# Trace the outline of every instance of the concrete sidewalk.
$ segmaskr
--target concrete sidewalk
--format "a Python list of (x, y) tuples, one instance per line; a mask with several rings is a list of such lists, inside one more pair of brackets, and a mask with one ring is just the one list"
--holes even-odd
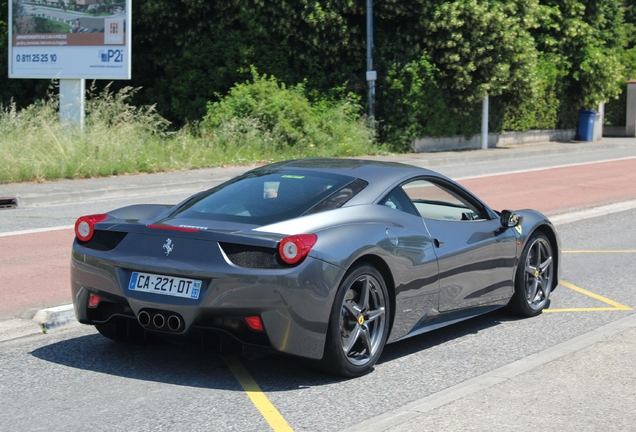
[(565, 342), (438, 392), (394, 410), (366, 420), (342, 432), (355, 432), (359, 431), (380, 432), (466, 431), (470, 430), (531, 432), (540, 431), (577, 431), (634, 430), (636, 423), (636, 370), (633, 366), (633, 358), (636, 351), (636, 313)]

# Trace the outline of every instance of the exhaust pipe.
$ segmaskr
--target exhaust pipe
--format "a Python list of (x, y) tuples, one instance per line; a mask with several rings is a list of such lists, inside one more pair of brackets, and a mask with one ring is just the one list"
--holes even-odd
[(151, 311), (152, 315), (147, 311), (143, 310), (138, 313), (137, 318), (140, 325), (145, 328), (148, 327), (157, 329), (161, 329), (167, 326), (167, 330), (177, 332), (183, 329), (183, 320), (177, 315), (171, 315), (166, 318), (167, 315), (165, 315), (159, 312), (155, 312)]
[(172, 331), (176, 331), (180, 330), (181, 326), (181, 321), (179, 317), (175, 315), (171, 315), (168, 319), (167, 322), (168, 328)]
[(153, 318), (153, 324), (156, 328), (160, 329), (165, 325), (165, 321), (166, 321), (163, 315), (159, 314), (156, 314)]
[(151, 319), (149, 314), (145, 311), (141, 311), (138, 315), (138, 322), (139, 322), (141, 326), (146, 327), (150, 324)]

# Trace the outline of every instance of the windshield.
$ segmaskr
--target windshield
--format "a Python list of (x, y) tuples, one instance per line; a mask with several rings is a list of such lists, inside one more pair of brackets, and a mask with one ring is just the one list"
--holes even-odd
[[(228, 183), (221, 185), (195, 197), (176, 210), (169, 218), (174, 220), (183, 219), (199, 219), (237, 222), (260, 225), (270, 224), (301, 216), (306, 213), (313, 213), (340, 207), (367, 184), (349, 176), (301, 170), (282, 170), (266, 170), (250, 172)], [(355, 187), (345, 188), (352, 183)]]

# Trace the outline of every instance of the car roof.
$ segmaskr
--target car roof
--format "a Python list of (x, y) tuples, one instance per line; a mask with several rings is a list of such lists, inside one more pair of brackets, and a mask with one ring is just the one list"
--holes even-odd
[(256, 169), (252, 171), (275, 169), (294, 169), (333, 173), (358, 178), (368, 182), (370, 185), (379, 186), (383, 185), (387, 187), (406, 178), (414, 176), (431, 175), (440, 176), (436, 173), (422, 168), (399, 163), (371, 160), (343, 158), (344, 159), (332, 158), (317, 158), (313, 159), (305, 159), (285, 161), (267, 165)]

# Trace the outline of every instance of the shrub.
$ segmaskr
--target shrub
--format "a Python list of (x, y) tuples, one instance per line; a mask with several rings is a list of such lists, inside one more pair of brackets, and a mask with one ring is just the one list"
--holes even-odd
[(288, 151), (297, 156), (334, 156), (363, 154), (373, 150), (373, 132), (366, 123), (365, 119), (360, 117), (356, 98), (351, 95), (343, 100), (337, 101), (318, 100), (312, 103), (306, 95), (303, 84), (288, 87), (273, 77), (261, 76), (253, 69), (253, 81), (236, 84), (225, 97), (214, 103), (208, 103), (207, 114), (201, 123), (202, 134), (220, 145), (231, 143), (260, 141), (260, 145), (269, 150)]

